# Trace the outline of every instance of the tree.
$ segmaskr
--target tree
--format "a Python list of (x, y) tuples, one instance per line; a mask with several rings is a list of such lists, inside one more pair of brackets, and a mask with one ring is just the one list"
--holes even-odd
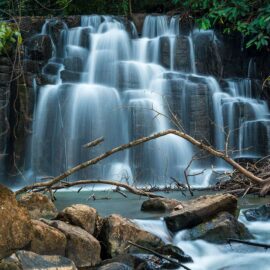
[(178, 0), (172, 0), (176, 6), (180, 6), (188, 12), (194, 19), (199, 28), (206, 30), (210, 28), (217, 27), (222, 28), (224, 33), (239, 32), (242, 34), (245, 39), (247, 48), (254, 46), (258, 49), (269, 48), (270, 28), (270, 2), (266, 0), (257, 1), (253, 0), (229, 0), (225, 1), (209, 0), (186, 0), (182, 1)]

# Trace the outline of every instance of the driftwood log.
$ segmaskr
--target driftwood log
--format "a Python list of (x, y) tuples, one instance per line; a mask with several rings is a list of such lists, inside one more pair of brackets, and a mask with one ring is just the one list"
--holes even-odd
[[(16, 192), (16, 194), (20, 194), (25, 192), (42, 188), (46, 188), (49, 190), (55, 185), (61, 182), (62, 180), (76, 172), (89, 166), (96, 164), (102, 160), (116, 153), (124, 150), (167, 135), (172, 134), (176, 136), (180, 137), (186, 140), (200, 149), (205, 151), (209, 154), (222, 159), (230, 165), (237, 171), (242, 174), (246, 177), (254, 184), (260, 188), (260, 195), (265, 195), (269, 192), (270, 188), (270, 179), (263, 179), (257, 176), (250, 171), (245, 168), (228, 156), (227, 151), (225, 152), (217, 150), (201, 141), (197, 140), (191, 136), (183, 132), (174, 129), (170, 129), (160, 132), (156, 133), (150, 136), (140, 138), (126, 144), (121, 145), (110, 150), (94, 158), (84, 162), (74, 167), (69, 169), (62, 174), (52, 179), (45, 182), (36, 183), (31, 185), (26, 186)], [(131, 191), (138, 190), (126, 184), (124, 185)], [(120, 183), (117, 184), (120, 186)]]

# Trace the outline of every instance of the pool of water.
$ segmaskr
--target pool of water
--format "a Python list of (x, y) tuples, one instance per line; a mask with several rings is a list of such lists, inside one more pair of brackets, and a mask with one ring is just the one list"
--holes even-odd
[[(251, 269), (262, 270), (270, 270), (270, 251), (263, 248), (251, 247), (246, 245), (233, 243), (232, 244), (218, 245), (212, 244), (201, 240), (191, 241), (184, 241), (182, 238), (185, 231), (178, 232), (177, 234), (173, 235), (168, 231), (162, 218), (164, 214), (160, 213), (148, 213), (140, 211), (141, 204), (146, 198), (127, 193), (127, 198), (123, 197), (122, 195), (111, 190), (103, 191), (90, 190), (78, 192), (74, 191), (62, 191), (57, 193), (57, 198), (56, 205), (59, 210), (74, 203), (80, 203), (89, 205), (97, 209), (100, 215), (105, 216), (114, 213), (133, 219), (140, 227), (157, 235), (162, 238), (165, 242), (177, 245), (193, 258), (194, 262), (186, 265), (193, 270), (247, 270)], [(248, 222), (240, 211), (239, 220), (245, 224), (250, 231), (255, 237), (254, 241), (270, 244), (270, 222)], [(239, 208), (245, 208), (254, 207), (269, 202), (269, 197), (261, 198), (249, 195), (239, 200)], [(186, 200), (191, 198), (187, 193), (185, 197), (181, 192), (171, 192), (169, 193), (160, 193), (160, 195), (181, 200)], [(205, 192), (196, 192), (195, 196), (207, 194)], [(93, 200), (92, 195), (97, 199)]]

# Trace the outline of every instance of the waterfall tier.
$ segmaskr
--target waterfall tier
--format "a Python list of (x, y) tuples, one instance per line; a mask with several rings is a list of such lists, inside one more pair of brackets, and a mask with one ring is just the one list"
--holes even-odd
[[(230, 154), (236, 158), (259, 158), (268, 154), (270, 147), (269, 142), (270, 122), (268, 105), (258, 97), (257, 81), (250, 78), (231, 78), (218, 82), (215, 77), (202, 75), (202, 71), (213, 69), (218, 77), (221, 73), (219, 65), (213, 66), (202, 66), (204, 58), (209, 57), (207, 49), (211, 39), (213, 57), (219, 64), (220, 58), (218, 46), (222, 45), (213, 31), (202, 31), (194, 30), (189, 36), (182, 34), (178, 17), (156, 16), (146, 16), (141, 36), (139, 38), (134, 24), (112, 16), (93, 16), (81, 16), (81, 26), (74, 28), (63, 27), (57, 41), (51, 36), (49, 20), (44, 24), (41, 35), (50, 35), (54, 50), (53, 56), (43, 69), (43, 73), (51, 83), (39, 88), (31, 146), (29, 150), (29, 167), (35, 177), (51, 175), (56, 176), (67, 169), (121, 144), (145, 136), (170, 128), (180, 128), (200, 140), (204, 140), (223, 151), (228, 136)], [(198, 150), (182, 139), (171, 135), (131, 149), (111, 157), (94, 166), (76, 174), (70, 179), (106, 179), (133, 182), (139, 185), (150, 184), (165, 185), (171, 183), (171, 177), (184, 181), (184, 170)], [(210, 184), (215, 178), (211, 169), (213, 165), (216, 170), (231, 169), (212, 157), (192, 163), (191, 170), (197, 176), (191, 176), (189, 181), (192, 185), (203, 186)], [(104, 144), (92, 149), (83, 148), (84, 144), (101, 136), (105, 138)], [(202, 169), (206, 169), (203, 174), (198, 174)], [(255, 70), (253, 62), (250, 69)]]

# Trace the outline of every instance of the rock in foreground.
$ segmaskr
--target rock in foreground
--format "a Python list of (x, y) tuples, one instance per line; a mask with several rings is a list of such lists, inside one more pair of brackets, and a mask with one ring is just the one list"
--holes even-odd
[(37, 219), (41, 218), (54, 217), (57, 215), (57, 210), (55, 206), (51, 200), (45, 195), (40, 193), (28, 193), (24, 195), (18, 200), (20, 204), (27, 208), (29, 212), (32, 219)]
[(270, 219), (270, 204), (266, 204), (256, 208), (244, 210), (243, 213), (247, 220), (250, 221), (269, 221)]
[(103, 225), (100, 233), (98, 237), (102, 244), (105, 258), (109, 258), (114, 257), (120, 254), (130, 253), (131, 252), (138, 251), (135, 247), (131, 246), (128, 242), (129, 241), (136, 243), (149, 248), (154, 249), (163, 245), (164, 244), (162, 240), (156, 236), (148, 232), (141, 229), (135, 224), (129, 220), (118, 215), (113, 214), (103, 220)]
[(65, 208), (63, 211), (58, 214), (57, 219), (62, 220), (71, 224), (74, 225), (78, 226), (87, 231), (88, 233), (93, 234), (95, 230), (95, 226), (97, 218), (97, 213), (96, 209), (93, 208), (86, 205), (80, 204), (76, 204)]
[(72, 261), (67, 258), (59, 256), (43, 256), (36, 254), (32, 252), (24, 251), (20, 251), (16, 252), (16, 257), (17, 257), (22, 269), (25, 270), (75, 270), (77, 269), (75, 265)]
[(210, 242), (220, 244), (227, 243), (228, 238), (243, 239), (252, 239), (252, 236), (246, 227), (242, 223), (238, 222), (236, 218), (232, 215), (226, 212), (224, 212), (219, 214), (214, 218), (191, 229), (186, 231), (184, 238), (186, 240), (194, 240), (201, 239)]
[(75, 263), (77, 267), (88, 267), (97, 265), (100, 261), (101, 246), (97, 239), (96, 239), (90, 234), (84, 230), (79, 227), (67, 224), (64, 222), (56, 220), (54, 221), (46, 220), (42, 220), (42, 221), (64, 233), (67, 239), (66, 253), (66, 257), (70, 259)]
[(32, 220), (33, 226), (33, 232), (34, 230), (33, 237), (31, 243), (30, 250), (41, 255), (58, 255), (65, 256), (65, 252), (67, 241), (65, 235), (60, 231), (48, 225), (43, 222), (36, 220)]
[(209, 220), (221, 212), (228, 212), (234, 215), (236, 211), (237, 207), (237, 199), (235, 196), (228, 194), (222, 194), (220, 195), (215, 195), (203, 196), (196, 199), (190, 201), (186, 203), (182, 209), (173, 212), (168, 216), (164, 218), (164, 219), (169, 230), (173, 232), (176, 232), (180, 230), (191, 228)]
[(32, 236), (33, 229), (30, 217), (26, 209), (20, 206), (16, 200), (14, 193), (4, 186), (0, 185), (0, 259), (10, 255), (16, 250), (25, 248), (30, 243)]

